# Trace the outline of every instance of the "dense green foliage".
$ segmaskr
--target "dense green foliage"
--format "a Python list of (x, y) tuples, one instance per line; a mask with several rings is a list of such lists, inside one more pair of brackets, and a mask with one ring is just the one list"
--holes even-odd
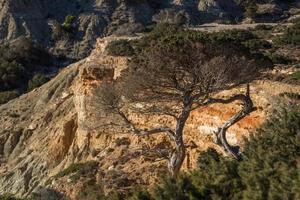
[(271, 59), (274, 64), (289, 64), (293, 62), (294, 61), (285, 56), (280, 54), (275, 53), (271, 53), (267, 55), (269, 56), (268, 57)]
[(240, 30), (238, 29), (221, 31), (221, 32), (208, 33), (196, 31), (190, 31), (184, 30), (180, 27), (175, 25), (165, 24), (157, 24), (154, 28), (150, 33), (141, 39), (137, 40), (128, 41), (124, 40), (111, 43), (107, 48), (108, 54), (118, 56), (132, 56), (138, 54), (145, 49), (156, 43), (162, 42), (166, 43), (173, 44), (183, 41), (189, 41), (205, 43), (225, 43), (230, 44), (236, 48), (239, 48), (239, 51), (246, 52), (250, 51), (261, 64), (267, 67), (273, 67), (272, 60), (262, 54), (263, 50), (272, 48), (272, 44), (264, 40), (259, 38), (249, 30)]
[(48, 79), (45, 75), (41, 74), (37, 74), (35, 75), (34, 75), (32, 79), (28, 82), (28, 90), (30, 91), (34, 89), (35, 88), (39, 87), (48, 81), (49, 81), (49, 77)]
[(298, 71), (294, 72), (294, 73), (290, 75), (290, 78), (296, 80), (300, 80), (300, 71)]
[(129, 41), (125, 40), (117, 40), (112, 42), (107, 45), (106, 50), (108, 54), (108, 55), (115, 56), (132, 56), (134, 54), (134, 50)]
[(24, 77), (23, 75), (24, 75), (25, 70), (23, 66), (19, 64), (15, 61), (10, 62), (5, 60), (0, 60), (0, 90), (6, 90), (15, 89), (21, 84)]
[(19, 96), (19, 92), (16, 90), (11, 90), (13, 91), (8, 91), (0, 92), (0, 105), (3, 104), (4, 104), (11, 100), (12, 99), (13, 99)]
[(68, 15), (65, 17), (64, 23), (62, 25), (64, 29), (68, 32), (72, 32), (73, 30), (73, 26), (76, 18), (74, 17), (76, 16)]
[(152, 195), (147, 192), (137, 192), (132, 199), (155, 200), (172, 199), (177, 200), (212, 199), (247, 199), (251, 200), (274, 199), (300, 199), (300, 105), (295, 105), (284, 109), (268, 122), (253, 136), (246, 142), (244, 149), (242, 161), (231, 160), (220, 155), (214, 150), (210, 149), (206, 152), (200, 155), (198, 163), (198, 170), (189, 175), (185, 175), (176, 179), (167, 179), (162, 186), (158, 187)]
[(298, 18), (293, 21), (293, 25), (287, 28), (283, 35), (276, 38), (274, 42), (278, 45), (283, 45), (287, 44), (294, 45), (299, 45), (300, 43), (300, 18)]
[(135, 54), (139, 54), (140, 52), (154, 44), (162, 42), (172, 44), (178, 44), (179, 42), (186, 41), (199, 42), (203, 43), (230, 44), (234, 48), (238, 48), (240, 52), (248, 53), (251, 52), (257, 61), (261, 63), (262, 66), (266, 66), (266, 68), (273, 66), (272, 62), (269, 58), (265, 56), (260, 52), (261, 48), (266, 49), (271, 47), (271, 44), (266, 41), (258, 39), (251, 31), (234, 29), (235, 30), (227, 30), (219, 32), (215, 32), (211, 33), (195, 31), (186, 31), (179, 27), (173, 25), (163, 24), (158, 24), (148, 35), (139, 40), (130, 41), (131, 45), (135, 51)]
[(279, 95), (282, 97), (287, 97), (293, 100), (300, 100), (300, 94), (296, 93), (286, 92), (282, 93)]
[[(0, 104), (4, 103), (13, 98), (17, 97), (16, 94), (19, 94), (15, 91), (18, 90), (20, 94), (27, 91), (39, 86), (46, 81), (42, 74), (51, 66), (52, 62), (52, 57), (44, 49), (34, 42), (29, 39), (30, 38), (21, 37), (16, 40), (10, 43), (1, 45), (0, 48), (0, 93), (1, 91), (0, 99), (1, 97)], [(28, 88), (26, 87), (29, 80)]]
[(254, 39), (250, 40), (246, 40), (248, 41), (244, 42), (244, 45), (250, 49), (251, 50), (255, 51), (263, 49), (268, 49), (272, 48), (272, 44), (267, 41), (258, 39)]

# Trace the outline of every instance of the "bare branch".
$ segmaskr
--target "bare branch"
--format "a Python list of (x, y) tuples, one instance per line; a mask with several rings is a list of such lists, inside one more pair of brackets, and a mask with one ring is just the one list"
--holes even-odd
[(222, 103), (229, 103), (238, 99), (239, 100), (243, 101), (243, 108), (236, 114), (224, 123), (218, 130), (215, 134), (216, 138), (216, 143), (223, 147), (223, 148), (226, 152), (232, 156), (237, 159), (240, 159), (238, 153), (234, 151), (228, 142), (226, 138), (226, 133), (229, 128), (253, 111), (253, 103), (250, 96), (250, 88), (248, 83), (247, 87), (247, 91), (245, 95), (236, 95), (228, 99), (224, 100), (219, 99), (215, 99), (215, 102)]

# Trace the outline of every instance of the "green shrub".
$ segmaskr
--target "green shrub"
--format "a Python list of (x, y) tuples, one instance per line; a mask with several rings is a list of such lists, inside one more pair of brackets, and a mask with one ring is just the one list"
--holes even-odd
[(0, 200), (34, 200), (31, 198), (26, 198), (26, 199), (14, 197), (13, 195), (7, 194), (3, 194), (5, 195), (0, 195)]
[(250, 3), (252, 4), (247, 5), (245, 9), (246, 9), (245, 15), (247, 15), (245, 16), (253, 19), (257, 16), (257, 12), (258, 6), (254, 3)]
[(300, 43), (300, 21), (299, 19), (295, 19), (294, 24), (292, 26), (287, 28), (287, 29), (282, 36), (277, 36), (279, 37), (275, 38), (274, 43), (278, 45), (283, 45), (287, 44), (294, 45), (299, 45)]
[[(266, 68), (272, 68), (273, 66), (272, 62), (270, 59), (259, 52), (255, 52), (255, 56), (246, 46), (245, 43), (250, 40), (254, 40), (257, 39), (255, 35), (249, 31), (245, 30), (229, 30), (218, 32), (210, 33), (195, 31), (186, 31), (179, 27), (172, 25), (164, 24), (160, 24), (152, 30), (148, 35), (139, 40), (131, 41), (131, 45), (134, 47), (135, 54), (139, 54), (142, 50), (151, 47), (152, 44), (156, 44), (160, 42), (170, 44), (178, 44), (187, 40), (189, 41), (205, 43), (226, 43), (232, 47), (230, 48), (235, 48), (239, 51), (243, 51), (244, 53), (248, 54), (252, 53), (255, 58), (262, 66), (266, 66)], [(266, 47), (271, 44), (261, 41), (259, 44), (262, 46)]]
[(0, 58), (0, 90), (7, 90), (14, 89), (18, 88), (20, 84), (21, 84), (24, 77), (23, 76), (24, 72), (25, 74), (25, 69), (21, 65), (14, 61), (10, 62), (5, 60), (1, 60)]
[(14, 61), (22, 65), (27, 69), (25, 70), (32, 71), (37, 70), (36, 67), (45, 66), (49, 66), (51, 62), (51, 57), (49, 53), (42, 47), (38, 44), (34, 42), (29, 38), (24, 37), (20, 37), (7, 45), (0, 46), (0, 56), (5, 60), (10, 62)]
[(246, 142), (243, 153), (243, 159), (240, 161), (233, 160), (219, 155), (215, 150), (211, 149), (201, 154), (198, 161), (198, 169), (194, 172), (190, 174), (182, 176), (176, 179), (168, 179), (152, 193), (137, 199), (153, 199), (157, 200), (168, 199), (181, 199), (185, 200), (204, 199), (247, 199), (251, 200), (272, 199), (300, 199), (300, 105), (291, 105), (288, 107), (284, 108), (279, 112), (252, 136)]
[(242, 30), (238, 29), (221, 31), (219, 32), (209, 33), (189, 30), (189, 31), (184, 30), (178, 26), (166, 24), (158, 24), (149, 34), (140, 40), (133, 43), (134, 49), (142, 49), (148, 47), (151, 43), (155, 43), (159, 40), (169, 42), (176, 42), (184, 40), (191, 40), (197, 42), (215, 42), (230, 43), (241, 44), (249, 40), (257, 39), (255, 35), (251, 32), (247, 30)]
[(41, 74), (38, 74), (34, 75), (32, 79), (28, 82), (28, 91), (30, 91), (38, 87), (39, 87), (45, 83), (49, 81), (49, 77), (48, 79), (45, 75)]
[(89, 162), (81, 163), (74, 163), (72, 164), (67, 168), (60, 172), (56, 175), (55, 174), (54, 178), (58, 178), (70, 175), (71, 174), (77, 175), (76, 174), (80, 176), (82, 174), (89, 172), (93, 169), (97, 167), (98, 166), (98, 162), (94, 161), (87, 161)]
[(53, 24), (52, 35), (51, 33), (52, 40), (57, 41), (63, 39), (67, 40), (73, 37), (76, 29), (75, 23), (76, 19), (75, 16), (69, 15), (68, 14), (65, 18), (63, 23), (62, 24), (55, 20), (54, 19)]
[(0, 105), (3, 104), (4, 104), (13, 99), (18, 97), (19, 96), (19, 92), (16, 90), (12, 90), (14, 91), (8, 91), (0, 92)]
[(292, 73), (290, 76), (291, 79), (296, 80), (300, 80), (300, 71), (295, 71), (297, 72)]
[(219, 32), (213, 33), (212, 35), (212, 39), (217, 41), (228, 42), (234, 42), (239, 43), (244, 42), (248, 40), (256, 39), (256, 36), (251, 32), (247, 30), (244, 30), (234, 29), (232, 30), (227, 30)]
[(248, 40), (242, 44), (246, 45), (245, 46), (251, 50), (255, 50), (256, 51), (262, 49), (268, 49), (272, 48), (272, 44), (267, 41), (258, 39), (250, 39), (252, 40)]
[(255, 29), (256, 30), (272, 30), (273, 28), (273, 26), (272, 25), (260, 24), (256, 26)]
[(73, 32), (73, 28), (74, 28), (73, 26), (76, 18), (74, 17), (76, 16), (68, 15), (65, 17), (65, 19), (62, 25), (64, 29), (68, 32)]
[(112, 42), (107, 45), (106, 50), (107, 54), (113, 56), (130, 56), (134, 55), (134, 50), (129, 41), (125, 40), (117, 40)]
[(274, 53), (271, 53), (267, 55), (272, 61), (275, 64), (289, 64), (293, 62), (292, 60), (287, 57), (283, 55)]
[(283, 97), (287, 97), (294, 100), (300, 100), (300, 94), (296, 93), (284, 92), (285, 93), (281, 93), (280, 96)]

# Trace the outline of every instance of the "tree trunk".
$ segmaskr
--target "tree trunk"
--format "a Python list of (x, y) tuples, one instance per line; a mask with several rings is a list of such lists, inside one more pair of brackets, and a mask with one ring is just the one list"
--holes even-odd
[(174, 139), (176, 147), (169, 160), (169, 170), (173, 176), (177, 176), (184, 161), (186, 155), (186, 151), (183, 139), (183, 132), (185, 124), (190, 114), (192, 106), (192, 104), (189, 100), (189, 98), (184, 99), (186, 100), (184, 104), (184, 108), (180, 116), (177, 120), (176, 128), (175, 133), (175, 137)]
[(169, 160), (169, 162), (168, 166), (169, 170), (172, 175), (173, 176), (177, 176), (179, 172), (184, 161), (186, 155), (186, 151), (182, 136), (177, 140), (175, 142), (176, 148), (172, 154)]

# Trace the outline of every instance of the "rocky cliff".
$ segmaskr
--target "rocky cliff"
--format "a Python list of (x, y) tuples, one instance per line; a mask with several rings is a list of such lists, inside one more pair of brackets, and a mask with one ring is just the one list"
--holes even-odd
[[(0, 42), (5, 43), (13, 40), (21, 36), (26, 36), (37, 42), (48, 49), (54, 54), (59, 55), (66, 56), (73, 59), (80, 59), (89, 55), (97, 38), (113, 34), (122, 35), (131, 35), (138, 32), (145, 31), (147, 27), (155, 22), (162, 22), (197, 25), (214, 21), (223, 22), (236, 22), (241, 21), (244, 15), (244, 11), (237, 0), (143, 0), (139, 1), (135, 0), (78, 0), (74, 1), (64, 0), (0, 0)], [(277, 1), (264, 1), (268, 4), (260, 4), (258, 12), (262, 13), (259, 20), (263, 21), (266, 17), (270, 20), (279, 18), (288, 7), (285, 3), (277, 4)], [(67, 16), (74, 16), (73, 20), (68, 21), (72, 23), (67, 25), (65, 20)]]
[[(98, 39), (95, 49), (90, 56), (64, 69), (52, 80), (43, 86), (8, 103), (0, 107), (0, 193), (10, 193), (20, 196), (25, 196), (46, 187), (55, 189), (73, 198), (84, 188), (84, 182), (80, 180), (71, 185), (69, 179), (59, 178), (53, 178), (58, 173), (73, 163), (95, 160), (97, 164), (91, 175), (93, 182), (101, 181), (106, 192), (114, 188), (124, 190), (134, 184), (150, 185), (156, 182), (158, 177), (166, 170), (166, 161), (161, 153), (171, 145), (170, 141), (163, 135), (140, 138), (133, 136), (118, 129), (109, 128), (98, 126), (107, 120), (106, 115), (100, 108), (94, 107), (92, 102), (93, 96), (93, 90), (104, 78), (115, 79), (126, 66), (128, 57), (112, 57), (105, 54), (104, 49), (108, 42), (119, 38), (111, 37), (101, 39)], [(226, 106), (222, 105), (210, 106), (193, 112), (186, 126), (184, 140), (189, 146), (183, 170), (190, 170), (195, 168), (199, 152), (211, 147), (219, 148), (212, 143), (212, 132), (240, 108), (240, 103), (236, 102)], [(243, 141), (242, 137), (247, 136), (265, 120), (269, 111), (275, 103), (279, 93), (285, 91), (300, 92), (300, 88), (281, 83), (266, 81), (252, 82), (251, 92), (257, 110), (239, 122), (228, 131), (228, 139), (232, 145), (240, 145)], [(131, 118), (140, 126), (148, 125), (153, 126), (162, 122), (173, 124), (168, 118), (156, 116), (147, 117), (132, 114)], [(228, 96), (234, 92), (244, 90), (244, 87), (229, 91), (225, 91), (219, 96)], [(154, 152), (153, 149), (159, 150)]]
[[(179, 20), (183, 20), (183, 23), (189, 23), (198, 24), (205, 21), (217, 18), (231, 17), (233, 18), (242, 16), (241, 10), (234, 1), (198, 0), (190, 0), (186, 1), (172, 0), (157, 1), (149, 0), (136, 1), (132, 0), (78, 0), (74, 1), (64, 0), (0, 0), (0, 41), (5, 42), (18, 38), (20, 36), (26, 36), (31, 38), (51, 50), (54, 54), (63, 55), (76, 59), (86, 57), (90, 52), (97, 38), (103, 36), (113, 34), (131, 34), (136, 32), (143, 31), (145, 27), (153, 23), (153, 17), (156, 21), (169, 22), (175, 22)], [(62, 26), (67, 15), (75, 17), (71, 33), (65, 33)], [(179, 19), (178, 12), (183, 15), (185, 19)]]

